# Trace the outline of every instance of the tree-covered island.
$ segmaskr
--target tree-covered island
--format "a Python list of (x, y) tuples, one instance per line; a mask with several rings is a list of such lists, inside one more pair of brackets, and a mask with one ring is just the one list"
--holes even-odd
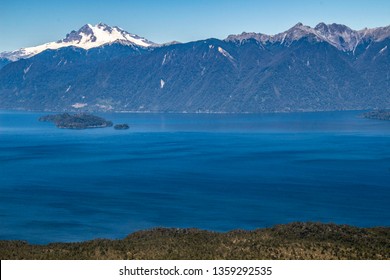
[(386, 120), (390, 120), (390, 111), (388, 110), (374, 110), (376, 111), (371, 111), (363, 114), (363, 117), (366, 118), (371, 119)]
[(129, 129), (129, 125), (127, 124), (116, 124), (115, 126), (114, 124), (114, 129), (119, 130), (124, 130)]
[(49, 115), (43, 116), (39, 118), (39, 121), (46, 122), (52, 122), (59, 128), (76, 129), (99, 128), (110, 127), (114, 124), (110, 121), (108, 121), (103, 118), (89, 114), (85, 113), (79, 113), (75, 114), (63, 113), (64, 114)]

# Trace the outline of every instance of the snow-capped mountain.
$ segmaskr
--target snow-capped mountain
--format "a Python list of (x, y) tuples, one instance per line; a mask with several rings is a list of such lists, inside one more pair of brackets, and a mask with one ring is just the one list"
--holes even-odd
[[(12, 110), (59, 111), (77, 110), (92, 111), (193, 112), (226, 112), (230, 113), (353, 110), (361, 110), (379, 108), (390, 108), (390, 26), (356, 31), (344, 25), (320, 23), (313, 28), (299, 23), (286, 31), (272, 36), (247, 32), (224, 41), (213, 38), (185, 43), (169, 43), (156, 47), (149, 41), (107, 26), (84, 26), (81, 30), (69, 33), (65, 39), (52, 44), (59, 49), (45, 51), (31, 57), (13, 62), (0, 59), (0, 109)], [(61, 48), (70, 45), (79, 46)]]
[(21, 58), (28, 58), (48, 49), (59, 49), (65, 47), (73, 46), (85, 49), (89, 49), (98, 47), (116, 42), (127, 45), (133, 45), (145, 48), (158, 45), (142, 37), (127, 32), (117, 26), (111, 27), (103, 23), (100, 23), (96, 25), (86, 24), (77, 31), (73, 31), (67, 34), (65, 38), (56, 42), (50, 42), (39, 46), (24, 48), (9, 52), (0, 53), (0, 58), (4, 58), (13, 61), (15, 61)]
[(371, 41), (378, 42), (390, 37), (390, 26), (369, 29), (367, 28), (357, 31), (341, 24), (330, 24), (320, 23), (316, 26), (314, 28), (298, 23), (288, 30), (284, 32), (274, 35), (269, 35), (258, 33), (247, 33), (245, 32), (239, 35), (231, 35), (226, 38), (226, 41), (237, 41), (241, 42), (250, 39), (254, 39), (264, 44), (271, 43), (278, 43), (288, 45), (295, 41), (300, 40), (301, 38), (310, 36), (317, 41), (325, 41), (343, 51), (354, 51), (357, 45), (365, 41)]

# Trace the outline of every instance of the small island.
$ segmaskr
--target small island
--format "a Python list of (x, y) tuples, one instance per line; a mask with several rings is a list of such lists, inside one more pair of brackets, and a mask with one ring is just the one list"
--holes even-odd
[(125, 130), (129, 129), (129, 125), (127, 124), (116, 124), (114, 127), (114, 129), (119, 130)]
[(363, 117), (366, 118), (371, 119), (386, 120), (390, 120), (390, 111), (388, 110), (377, 110), (369, 112), (363, 114)]
[(48, 115), (40, 117), (38, 121), (47, 122), (53, 122), (58, 128), (75, 129), (101, 128), (110, 127), (114, 124), (110, 121), (108, 121), (100, 117), (85, 113), (80, 113), (74, 114), (64, 113), (62, 114), (52, 115)]

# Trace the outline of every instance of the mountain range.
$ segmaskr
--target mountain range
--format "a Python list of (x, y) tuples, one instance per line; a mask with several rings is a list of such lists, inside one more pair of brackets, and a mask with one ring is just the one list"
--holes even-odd
[(380, 108), (390, 108), (390, 26), (355, 31), (345, 25), (320, 23), (313, 28), (299, 23), (286, 31), (275, 35), (256, 33), (245, 33), (228, 36), (224, 41), (212, 38), (188, 43), (173, 42), (164, 44), (157, 44), (139, 36), (129, 33), (118, 27), (112, 27), (102, 23), (96, 25), (86, 24), (77, 31), (72, 31), (59, 41), (0, 54), (0, 109), (63, 111), (108, 111), (175, 112), (215, 112), (240, 113), (341, 110), (350, 110)]

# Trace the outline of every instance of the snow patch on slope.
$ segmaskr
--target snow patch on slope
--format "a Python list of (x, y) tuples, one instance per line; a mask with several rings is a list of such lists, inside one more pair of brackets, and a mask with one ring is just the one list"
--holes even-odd
[(23, 70), (25, 75), (26, 74), (29, 72), (29, 71), (32, 65), (32, 62), (28, 67)]
[(220, 47), (218, 47), (218, 52), (219, 52), (225, 57), (232, 61), (233, 61), (235, 60), (233, 56), (230, 55), (227, 51)]
[(165, 54), (161, 65), (164, 65), (166, 63), (167, 55), (168, 54)]
[(76, 103), (72, 105), (70, 106), (77, 109), (86, 107), (88, 104), (86, 103)]

